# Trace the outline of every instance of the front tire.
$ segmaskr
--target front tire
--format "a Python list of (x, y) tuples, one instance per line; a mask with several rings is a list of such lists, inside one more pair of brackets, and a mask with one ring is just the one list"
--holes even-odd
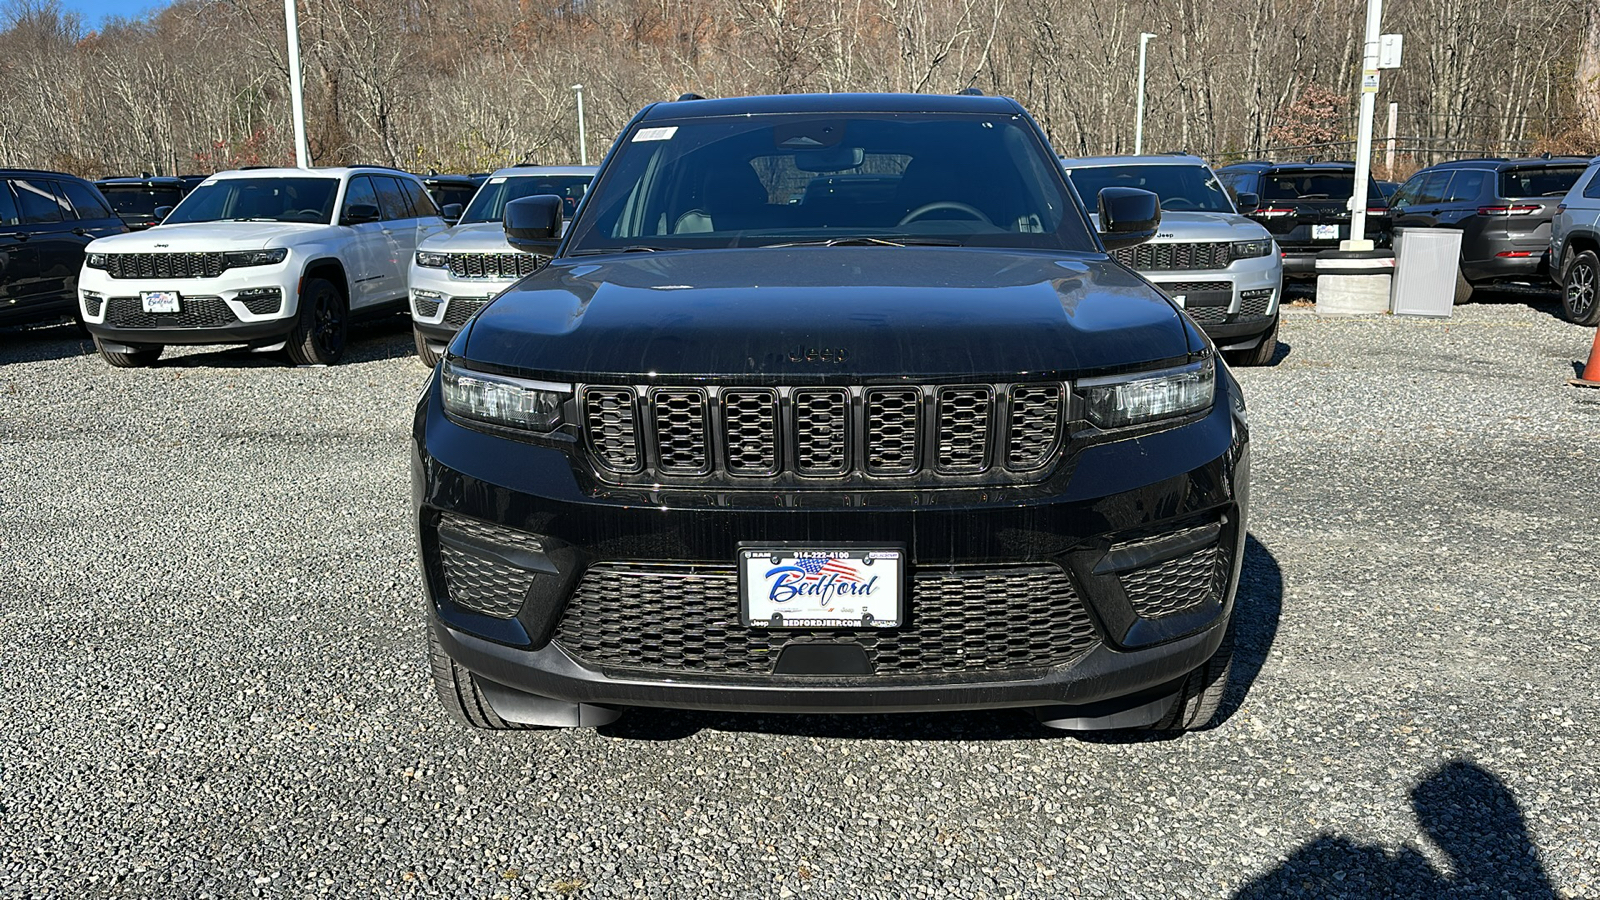
[(459, 722), (478, 729), (506, 731), (523, 730), (540, 730), (540, 726), (531, 725), (503, 720), (491, 707), (471, 672), (460, 666), (444, 652), (433, 626), (427, 626), (428, 638), (427, 654), (432, 678), (438, 698), (449, 714)]
[(1234, 650), (1234, 624), (1231, 617), (1221, 642), (1211, 658), (1185, 678), (1176, 700), (1167, 714), (1149, 729), (1157, 731), (1187, 731), (1201, 729), (1210, 723), (1217, 713), (1227, 689)]
[(111, 350), (97, 337), (92, 337), (96, 348), (104, 360), (114, 368), (141, 368), (153, 365), (160, 357), (164, 349), (164, 345), (156, 344), (127, 344), (119, 345), (133, 348), (128, 351)]
[(1563, 282), (1562, 299), (1562, 308), (1565, 318), (1579, 325), (1588, 326), (1600, 325), (1600, 258), (1594, 251), (1586, 250), (1577, 254), (1568, 268)]
[(1230, 354), (1230, 360), (1237, 366), (1246, 367), (1265, 366), (1271, 363), (1276, 354), (1280, 321), (1280, 317), (1275, 316), (1272, 325), (1256, 347), (1246, 350), (1235, 351)]
[(440, 357), (431, 347), (423, 333), (414, 329), (414, 340), (417, 357), (421, 363), (431, 369), (436, 367)]
[(344, 353), (348, 327), (348, 304), (343, 294), (330, 282), (324, 279), (314, 278), (306, 281), (300, 300), (300, 307), (296, 323), (286, 342), (286, 348), (291, 359), (298, 365), (331, 365), (337, 363)]

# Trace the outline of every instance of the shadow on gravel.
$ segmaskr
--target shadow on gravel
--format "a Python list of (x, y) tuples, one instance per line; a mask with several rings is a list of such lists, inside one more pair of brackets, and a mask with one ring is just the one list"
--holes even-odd
[(71, 323), (12, 326), (0, 328), (0, 365), (18, 362), (41, 362), (90, 355), (96, 352), (92, 340)]
[[(1138, 743), (1176, 739), (1182, 735), (1142, 731), (1071, 732), (1042, 727), (1027, 710), (867, 715), (794, 715), (746, 714), (635, 708), (598, 731), (611, 738), (647, 741), (672, 741), (690, 738), (702, 729), (852, 740), (937, 741), (1070, 739), (1093, 743)], [(1283, 586), (1281, 570), (1273, 555), (1253, 537), (1248, 537), (1235, 607), (1235, 652), (1227, 690), (1212, 727), (1225, 722), (1242, 704), (1271, 651), (1281, 619)]]
[(1448, 900), (1471, 897), (1509, 897), (1532, 900), (1556, 896), (1527, 830), (1520, 805), (1499, 777), (1469, 761), (1454, 760), (1433, 773), (1411, 790), (1412, 805), (1422, 830), (1448, 860), (1450, 872), (1441, 874), (1417, 848), (1405, 847), (1396, 852), (1336, 835), (1324, 835), (1300, 847), (1275, 869), (1245, 885), (1235, 895), (1236, 900), (1264, 900), (1287, 897), (1342, 898), (1357, 900), (1403, 897)]
[(1496, 285), (1476, 289), (1468, 300), (1468, 304), (1497, 305), (1521, 305), (1546, 314), (1563, 322), (1568, 322), (1563, 313), (1560, 292), (1554, 287), (1523, 285)]
[[(345, 354), (337, 365), (341, 366), (414, 355), (410, 320), (408, 316), (395, 315), (353, 324), (349, 327)], [(181, 356), (164, 356), (156, 363), (156, 367), (179, 368), (280, 368), (292, 365), (284, 351), (256, 352), (240, 346), (233, 346), (202, 353), (191, 353)]]

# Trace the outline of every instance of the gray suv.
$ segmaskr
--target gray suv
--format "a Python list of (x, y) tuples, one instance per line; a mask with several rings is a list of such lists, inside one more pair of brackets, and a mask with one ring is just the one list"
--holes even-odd
[(1600, 157), (1590, 163), (1559, 204), (1551, 226), (1549, 250), (1550, 272), (1562, 289), (1563, 312), (1570, 321), (1587, 326), (1600, 325)]
[(1113, 250), (1110, 255), (1141, 274), (1185, 309), (1192, 320), (1238, 365), (1270, 364), (1276, 349), (1283, 270), (1281, 251), (1266, 228), (1240, 213), (1216, 175), (1202, 159), (1189, 155), (1062, 158), (1061, 162), (1080, 197), (1094, 198), (1106, 187), (1134, 187), (1158, 194), (1162, 212), (1159, 233), (1148, 243)]

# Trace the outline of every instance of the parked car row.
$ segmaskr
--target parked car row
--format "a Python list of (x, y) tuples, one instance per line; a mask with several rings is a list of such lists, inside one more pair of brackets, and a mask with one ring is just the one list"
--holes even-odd
[(95, 239), (125, 233), (129, 229), (91, 182), (67, 174), (26, 169), (0, 169), (0, 324), (15, 324), (72, 315), (76, 306), (79, 275), (86, 248)]

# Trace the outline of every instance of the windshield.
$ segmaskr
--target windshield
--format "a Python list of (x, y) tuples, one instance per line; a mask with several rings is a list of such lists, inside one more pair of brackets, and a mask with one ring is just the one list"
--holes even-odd
[(1528, 167), (1504, 170), (1501, 174), (1501, 196), (1508, 198), (1523, 198), (1564, 196), (1586, 169), (1583, 165), (1562, 167)]
[(1353, 194), (1354, 176), (1352, 172), (1301, 170), (1277, 170), (1263, 174), (1260, 195), (1261, 201), (1276, 200), (1348, 200)]
[(555, 195), (564, 198), (564, 216), (571, 217), (592, 180), (592, 175), (531, 175), (493, 177), (480, 188), (462, 215), (461, 224), (496, 222), (502, 220), (505, 204), (509, 201), (537, 195)]
[(174, 206), (179, 203), (183, 195), (177, 188), (118, 187), (101, 185), (101, 191), (115, 212), (122, 217), (137, 216), (152, 217), (156, 208), (163, 206)]
[(1120, 165), (1069, 169), (1068, 174), (1081, 199), (1092, 206), (1101, 189), (1108, 187), (1128, 187), (1146, 190), (1158, 194), (1163, 210), (1181, 211), (1190, 210), (1231, 213), (1235, 210), (1222, 186), (1206, 167), (1193, 165)]
[(271, 221), (331, 224), (339, 181), (334, 178), (263, 177), (221, 179), (200, 185), (191, 192), (166, 220), (164, 224), (176, 224), (221, 221)]
[(927, 243), (1084, 250), (1096, 248), (1082, 216), (1074, 214), (1059, 167), (1024, 116), (950, 113), (880, 114), (846, 112), (735, 116), (646, 123), (622, 139), (575, 225), (565, 252), (570, 255), (622, 249), (670, 249), (852, 242), (887, 244)]

